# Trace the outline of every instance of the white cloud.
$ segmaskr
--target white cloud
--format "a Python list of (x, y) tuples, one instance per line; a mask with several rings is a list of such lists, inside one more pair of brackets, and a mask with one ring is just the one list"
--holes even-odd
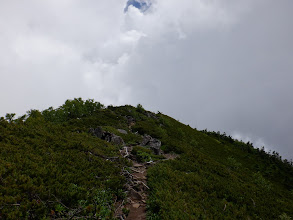
[(292, 104), (291, 93), (293, 48), (291, 42), (292, 37), (290, 1), (286, 1), (282, 4), (273, 1), (231, 0), (153, 0), (150, 8), (144, 12), (132, 6), (124, 13), (126, 2), (114, 0), (100, 1), (91, 0), (45, 1), (30, 0), (24, 1), (0, 1), (0, 71), (2, 83), (0, 89), (1, 115), (10, 112), (22, 113), (31, 108), (41, 109), (62, 104), (65, 99), (77, 97), (92, 98), (105, 104), (134, 104), (141, 103), (154, 111), (159, 110), (201, 129), (206, 128), (230, 132), (237, 130), (242, 134), (253, 134), (252, 140), (256, 143), (267, 143), (271, 146), (286, 146), (277, 148), (285, 154), (293, 155), (290, 144), (293, 140), (287, 131), (292, 129)]

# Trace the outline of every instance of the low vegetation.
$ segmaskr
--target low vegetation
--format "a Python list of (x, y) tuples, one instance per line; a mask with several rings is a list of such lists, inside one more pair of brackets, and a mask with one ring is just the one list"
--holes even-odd
[[(244, 143), (219, 132), (199, 131), (160, 113), (156, 114), (146, 111), (140, 104), (136, 108), (131, 106), (107, 107), (93, 100), (82, 100), (81, 98), (67, 101), (57, 109), (49, 108), (43, 111), (31, 110), (25, 115), (15, 118), (15, 114), (11, 113), (0, 119), (0, 219), (114, 219), (114, 206), (116, 201), (123, 199), (125, 192), (124, 186), (126, 181), (121, 172), (125, 167), (130, 166), (128, 160), (121, 156), (119, 151), (123, 147), (98, 138), (88, 131), (92, 128), (100, 127), (105, 131), (120, 136), (128, 146), (133, 146), (133, 153), (140, 162), (157, 161), (155, 165), (148, 169), (148, 184), (150, 188), (147, 204), (148, 219), (289, 219), (293, 217), (293, 173), (292, 162), (282, 159), (277, 152), (268, 153), (261, 149), (254, 148), (252, 143)], [(180, 156), (173, 160), (162, 160), (164, 156), (156, 155), (146, 147), (139, 146), (144, 133), (162, 141), (162, 150), (166, 153), (174, 153)], [(126, 131), (121, 133), (118, 129)]]

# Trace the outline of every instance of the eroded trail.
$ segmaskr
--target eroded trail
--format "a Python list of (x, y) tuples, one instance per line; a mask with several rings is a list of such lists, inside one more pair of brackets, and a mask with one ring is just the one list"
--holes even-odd
[[(122, 173), (125, 177), (127, 181), (125, 187), (127, 191), (127, 197), (122, 201), (116, 203), (116, 208), (115, 217), (122, 220), (146, 220), (146, 204), (148, 193), (149, 188), (147, 185), (147, 171), (148, 167), (152, 166), (157, 162), (151, 162), (141, 163), (136, 160), (135, 156), (133, 156), (131, 152), (133, 147), (124, 147), (121, 151), (121, 155), (126, 158), (133, 163), (131, 167), (125, 167)], [(162, 160), (170, 160), (174, 159), (179, 155), (169, 154), (162, 154), (166, 158)]]
[(125, 186), (127, 193), (127, 197), (122, 201), (116, 204), (117, 208), (116, 209), (115, 217), (119, 219), (136, 220), (142, 220), (146, 219), (146, 210), (147, 190), (149, 189), (147, 185), (147, 169), (149, 165), (146, 163), (139, 163), (131, 153), (133, 147), (125, 147), (121, 152), (122, 156), (126, 157), (134, 164), (130, 167), (125, 167), (122, 173), (126, 178), (127, 182)]
[(146, 182), (147, 168), (145, 164), (135, 163), (134, 161), (133, 167), (130, 168), (132, 172), (130, 175), (130, 182), (128, 186), (127, 185), (129, 192), (128, 203), (126, 207), (129, 211), (129, 213), (126, 219), (131, 220), (137, 219), (140, 220), (146, 219), (146, 210), (147, 190), (149, 189)]

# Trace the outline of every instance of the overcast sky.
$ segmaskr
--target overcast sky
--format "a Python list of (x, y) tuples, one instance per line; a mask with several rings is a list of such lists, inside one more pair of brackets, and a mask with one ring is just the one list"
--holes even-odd
[(164, 113), (196, 128), (225, 132), (245, 141), (251, 141), (258, 147), (265, 145), (265, 149), (276, 150), (287, 159), (293, 159), (293, 0), (179, 0), (131, 0), (127, 4), (127, 0), (25, 0), (0, 0), (0, 74), (1, 78), (0, 95), (0, 116), (13, 112), (23, 114), (30, 109), (44, 109), (52, 106), (57, 107), (73, 97), (92, 98), (107, 105), (141, 104), (147, 109)]

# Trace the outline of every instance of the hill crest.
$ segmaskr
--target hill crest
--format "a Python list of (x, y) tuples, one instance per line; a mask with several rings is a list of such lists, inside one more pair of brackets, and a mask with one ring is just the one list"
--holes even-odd
[[(21, 218), (36, 219), (88, 218), (97, 219), (101, 218), (110, 219), (116, 216), (116, 205), (120, 202), (123, 215), (131, 215), (127, 200), (131, 190), (126, 186), (130, 177), (124, 174), (128, 172), (134, 177), (133, 169), (136, 162), (144, 164), (153, 161), (158, 161), (144, 173), (147, 182), (142, 182), (147, 186), (146, 215), (147, 219), (211, 219), (215, 218), (236, 219), (288, 219), (293, 216), (292, 210), (293, 196), (293, 173), (292, 162), (283, 159), (275, 152), (268, 154), (262, 149), (255, 149), (251, 143), (244, 143), (219, 132), (200, 131), (183, 124), (168, 116), (161, 113), (156, 114), (145, 110), (141, 105), (134, 107), (128, 105), (118, 107), (110, 106), (106, 107), (97, 101), (77, 99), (68, 100), (58, 108), (49, 108), (43, 111), (31, 110), (25, 115), (15, 119), (13, 114), (8, 114), (0, 119), (0, 141), (1, 149), (0, 160), (1, 166), (0, 183), (0, 219), (17, 219)], [(173, 160), (165, 160), (163, 156), (171, 153), (177, 157)], [(124, 157), (131, 150), (131, 156)]]

